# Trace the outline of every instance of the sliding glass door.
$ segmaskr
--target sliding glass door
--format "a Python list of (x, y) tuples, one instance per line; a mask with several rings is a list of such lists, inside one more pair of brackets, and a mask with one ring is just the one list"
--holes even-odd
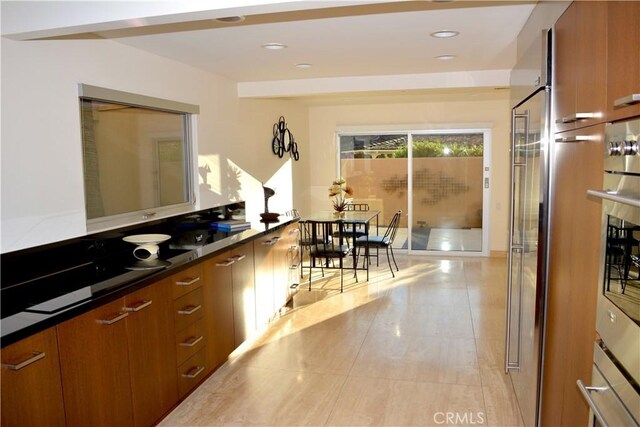
[(412, 134), (411, 157), (412, 182), (411, 195), (411, 222), (410, 233), (412, 250), (422, 251), (483, 253), (484, 197), (485, 174), (484, 161), (485, 133), (480, 131), (466, 131), (454, 130), (448, 131), (417, 133)]
[(452, 253), (479, 255), (488, 255), (488, 240), (489, 166), (490, 131), (486, 130), (455, 130), (415, 131), (388, 133), (342, 133), (338, 134), (340, 163), (340, 173), (354, 189), (354, 203), (367, 203), (371, 209), (380, 210), (380, 234), (384, 232), (386, 226), (396, 211), (403, 210), (402, 220), (393, 248), (407, 249), (411, 252)]
[(381, 212), (378, 219), (378, 231), (382, 235), (397, 210), (403, 211), (397, 236), (393, 244), (394, 248), (406, 247), (407, 239), (408, 194), (407, 189), (408, 161), (406, 157), (396, 157), (397, 152), (406, 152), (408, 144), (407, 134), (372, 134), (352, 134), (339, 136), (340, 154), (340, 176), (346, 179), (349, 186), (354, 189), (353, 202), (367, 204), (371, 210), (377, 210)]

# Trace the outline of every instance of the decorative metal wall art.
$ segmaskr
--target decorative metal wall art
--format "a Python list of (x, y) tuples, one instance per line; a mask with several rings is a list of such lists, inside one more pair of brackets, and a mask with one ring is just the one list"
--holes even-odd
[(280, 116), (278, 122), (274, 124), (273, 128), (272, 151), (281, 158), (283, 157), (285, 152), (289, 152), (292, 159), (299, 160), (299, 155), (298, 148), (293, 135), (287, 127), (284, 116)]

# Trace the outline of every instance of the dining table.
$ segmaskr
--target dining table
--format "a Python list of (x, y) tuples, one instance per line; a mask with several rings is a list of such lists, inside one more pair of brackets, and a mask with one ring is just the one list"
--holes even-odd
[[(358, 227), (363, 228), (364, 236), (368, 237), (371, 227), (371, 222), (375, 219), (376, 235), (378, 232), (379, 225), (378, 220), (381, 212), (378, 210), (356, 211), (347, 210), (339, 213), (334, 211), (320, 211), (301, 217), (299, 222), (312, 221), (331, 222), (338, 224), (349, 225), (353, 227)], [(360, 269), (366, 271), (367, 282), (369, 278), (368, 246), (365, 246), (365, 256), (367, 260), (364, 264), (367, 266)], [(357, 260), (356, 243), (354, 239), (352, 243), (352, 255), (355, 269), (357, 269)]]

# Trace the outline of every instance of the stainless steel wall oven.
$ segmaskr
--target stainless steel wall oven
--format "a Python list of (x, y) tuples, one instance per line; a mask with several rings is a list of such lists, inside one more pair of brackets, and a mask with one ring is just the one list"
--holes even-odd
[(592, 426), (640, 426), (640, 145), (640, 118), (631, 120), (607, 125), (605, 151), (604, 190), (590, 190), (589, 194), (603, 199), (603, 216), (601, 232), (600, 282), (596, 326), (599, 337), (594, 346), (594, 363), (592, 385), (587, 387), (579, 380), (578, 385), (592, 411)]

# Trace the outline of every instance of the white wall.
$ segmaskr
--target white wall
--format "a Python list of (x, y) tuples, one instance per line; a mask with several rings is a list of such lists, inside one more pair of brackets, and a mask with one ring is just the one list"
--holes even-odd
[(312, 197), (310, 204), (312, 210), (326, 210), (330, 208), (330, 201), (327, 196), (327, 189), (332, 181), (337, 176), (336, 129), (355, 127), (370, 127), (380, 131), (385, 128), (398, 129), (405, 125), (416, 130), (416, 125), (425, 129), (446, 125), (462, 125), (482, 123), (490, 124), (492, 131), (492, 153), (491, 158), (492, 196), (490, 212), (490, 251), (502, 252), (507, 250), (509, 203), (509, 170), (510, 120), (509, 91), (496, 91), (496, 94), (482, 95), (477, 97), (439, 96), (437, 100), (430, 100), (425, 96), (425, 102), (390, 103), (346, 105), (312, 106), (309, 111), (310, 152), (314, 160), (311, 166), (311, 187)]
[[(310, 158), (307, 152), (308, 128), (307, 108), (292, 101), (258, 101), (237, 99), (235, 82), (110, 41), (102, 40), (81, 40), (20, 42), (2, 39), (1, 76), (2, 92), (1, 109), (1, 252), (7, 252), (79, 236), (86, 235), (78, 94), (77, 83), (83, 83), (200, 105), (200, 114), (197, 121), (198, 165), (204, 171), (208, 164), (207, 183), (200, 180), (199, 209), (226, 203), (230, 199), (246, 199), (250, 213), (262, 212), (263, 205), (260, 182), (276, 187), (279, 193), (270, 200), (270, 211), (285, 210), (294, 205), (305, 206), (308, 195), (293, 192), (291, 185), (308, 189), (307, 166)], [(270, 148), (272, 125), (283, 114), (300, 143), (301, 161), (294, 164), (273, 155)]]

